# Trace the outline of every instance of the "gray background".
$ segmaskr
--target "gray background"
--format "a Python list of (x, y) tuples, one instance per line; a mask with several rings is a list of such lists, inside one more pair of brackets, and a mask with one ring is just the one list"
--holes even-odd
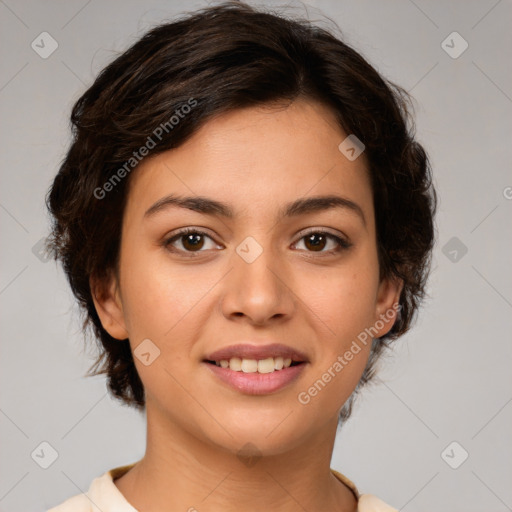
[[(440, 197), (438, 232), (428, 299), (413, 330), (396, 343), (395, 351), (384, 362), (379, 382), (360, 396), (352, 417), (338, 435), (332, 465), (351, 478), (362, 491), (372, 493), (403, 511), (512, 511), (512, 443), (511, 328), (512, 288), (510, 223), (512, 203), (511, 149), (512, 75), (510, 64), (512, 3), (504, 0), (456, 1), (397, 0), (348, 2), (323, 0), (301, 5), (293, 2), (287, 12), (322, 20), (322, 12), (339, 24), (347, 41), (364, 54), (384, 75), (402, 85), (416, 97), (417, 133), (430, 154)], [(42, 200), (69, 142), (68, 118), (71, 106), (104, 66), (150, 27), (183, 11), (206, 6), (207, 2), (88, 0), (56, 1), (0, 0), (1, 67), (0, 106), (2, 125), (0, 216), (2, 247), (0, 280), (1, 330), (0, 429), (3, 443), (0, 461), (0, 511), (42, 510), (86, 489), (93, 478), (114, 467), (133, 462), (143, 456), (145, 445), (145, 417), (113, 401), (107, 396), (104, 377), (83, 378), (95, 352), (84, 348), (77, 311), (61, 269), (36, 257), (32, 248), (47, 234), (48, 221)], [(48, 469), (42, 469), (30, 455), (44, 440), (54, 447), (59, 457)], [(30, 46), (44, 30), (58, 42), (58, 50), (44, 60)], [(470, 46), (457, 58), (449, 57), (441, 43), (455, 30)], [(447, 40), (451, 53), (461, 51), (461, 39)], [(456, 470), (449, 466), (461, 463), (464, 449), (470, 455)], [(454, 440), (459, 444), (443, 452)]]

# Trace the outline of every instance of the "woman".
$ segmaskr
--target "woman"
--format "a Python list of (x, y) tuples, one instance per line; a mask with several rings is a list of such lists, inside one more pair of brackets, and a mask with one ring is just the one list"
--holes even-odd
[(381, 352), (408, 329), (424, 295), (434, 237), (435, 194), (426, 153), (414, 139), (404, 90), (383, 79), (359, 54), (330, 33), (309, 23), (259, 11), (241, 2), (229, 2), (156, 27), (105, 68), (73, 108), (74, 140), (46, 199), (54, 220), (50, 245), (63, 265), (72, 289), (102, 349), (92, 374), (106, 373), (111, 393), (125, 403), (147, 412), (147, 450), (141, 461), (108, 471), (93, 481), (87, 493), (70, 498), (51, 512), (198, 510), (288, 510), (394, 511), (376, 496), (360, 493), (354, 483), (329, 467), (337, 428), (349, 418), (356, 393), (372, 378)]

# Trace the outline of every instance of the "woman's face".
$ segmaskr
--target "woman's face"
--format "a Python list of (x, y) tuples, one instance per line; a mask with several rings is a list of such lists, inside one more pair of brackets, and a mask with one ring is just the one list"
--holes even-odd
[[(129, 338), (137, 370), (145, 388), (148, 416), (165, 428), (179, 431), (235, 452), (250, 441), (262, 454), (276, 454), (297, 446), (327, 425), (336, 424), (338, 413), (360, 379), (370, 352), (371, 339), (365, 329), (380, 338), (393, 326), (400, 286), (379, 279), (373, 199), (364, 153), (353, 161), (337, 148), (346, 137), (327, 108), (314, 102), (298, 100), (286, 108), (248, 108), (221, 115), (207, 123), (180, 148), (143, 160), (130, 178), (130, 189), (123, 221), (119, 282), (111, 281), (108, 295), (95, 303), (105, 328), (117, 339)], [(171, 197), (189, 202), (181, 206), (165, 199)], [(340, 198), (336, 201), (319, 201), (324, 196)]]

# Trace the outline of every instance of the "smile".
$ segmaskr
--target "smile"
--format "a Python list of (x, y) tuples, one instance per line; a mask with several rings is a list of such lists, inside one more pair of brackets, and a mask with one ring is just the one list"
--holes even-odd
[[(304, 362), (293, 362), (289, 359), (285, 360), (288, 366), (284, 365), (285, 361), (279, 361), (283, 358), (269, 358), (262, 360), (253, 360), (247, 359), (233, 358), (228, 361), (222, 360), (217, 362), (213, 361), (203, 361), (203, 363), (209, 371), (211, 371), (216, 381), (220, 381), (224, 385), (241, 393), (249, 395), (264, 395), (274, 393), (283, 389), (299, 378), (304, 369), (308, 363)], [(263, 372), (258, 371), (261, 363)], [(241, 369), (231, 369), (231, 364), (235, 367)], [(278, 367), (282, 365), (282, 369), (276, 369), (276, 364)], [(270, 370), (272, 363), (274, 367)]]
[(207, 361), (223, 368), (228, 368), (234, 371), (248, 373), (255, 373), (266, 374), (281, 370), (289, 367), (300, 363), (296, 362), (292, 362), (292, 358), (274, 357), (270, 357), (263, 359), (251, 359), (234, 357), (229, 360), (225, 359), (218, 361)]

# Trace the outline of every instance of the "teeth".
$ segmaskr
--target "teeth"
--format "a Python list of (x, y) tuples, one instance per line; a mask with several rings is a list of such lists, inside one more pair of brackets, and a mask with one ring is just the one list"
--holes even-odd
[(215, 364), (223, 368), (228, 368), (234, 371), (241, 371), (245, 373), (271, 373), (277, 370), (280, 370), (284, 368), (290, 367), (292, 360), (291, 358), (286, 358), (280, 357), (272, 358), (272, 357), (260, 360), (250, 359), (243, 359), (234, 357), (229, 360), (215, 361)]
[(257, 364), (257, 369), (259, 373), (270, 373), (274, 371), (275, 367), (274, 359), (272, 358), (268, 358), (263, 360), (259, 360)]
[(242, 372), (247, 373), (253, 373), (258, 371), (258, 361), (256, 360), (246, 359), (242, 359), (241, 366)]
[(242, 369), (242, 360), (239, 358), (234, 357), (236, 358), (231, 358), (228, 363), (229, 364), (229, 368), (234, 371), (241, 371)]

